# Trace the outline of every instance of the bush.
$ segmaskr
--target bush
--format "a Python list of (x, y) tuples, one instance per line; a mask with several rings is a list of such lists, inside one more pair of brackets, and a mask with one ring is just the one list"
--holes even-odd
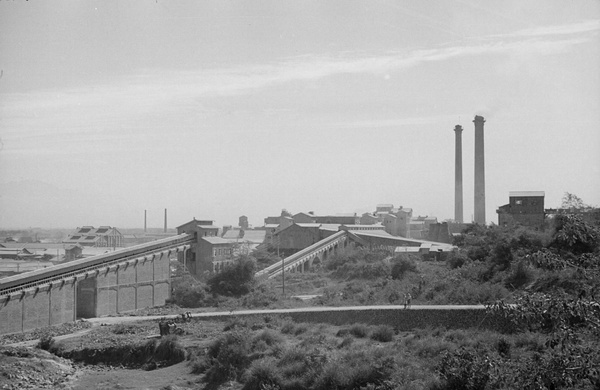
[(336, 278), (352, 279), (369, 279), (386, 278), (390, 273), (389, 265), (380, 262), (378, 263), (361, 263), (357, 264), (349, 263), (343, 265), (339, 267), (333, 272), (332, 276)]
[(138, 329), (136, 326), (129, 324), (115, 324), (115, 325), (111, 327), (111, 329), (112, 333), (121, 335), (124, 334), (133, 334), (137, 333)]
[(454, 269), (462, 267), (469, 259), (467, 255), (460, 251), (456, 250), (454, 250), (449, 254), (447, 259), (446, 262), (451, 269)]
[(48, 351), (53, 347), (55, 343), (55, 339), (52, 336), (48, 335), (43, 335), (45, 336), (41, 337), (37, 345), (37, 348), (42, 349)]
[(347, 264), (351, 264), (366, 263), (366, 264), (379, 262), (389, 256), (388, 252), (383, 250), (373, 250), (361, 247), (356, 249), (340, 251), (327, 259), (324, 264), (325, 268), (329, 270), (334, 270)]
[(278, 301), (280, 296), (272, 289), (270, 289), (266, 284), (262, 284), (256, 287), (241, 299), (241, 305), (248, 308), (262, 308), (267, 307), (274, 303)]
[(360, 338), (364, 338), (368, 336), (369, 332), (369, 328), (364, 324), (354, 324), (349, 328), (349, 333), (355, 337)]
[(394, 336), (394, 332), (393, 328), (387, 325), (382, 325), (377, 327), (376, 327), (371, 334), (371, 339), (381, 342), (389, 342), (393, 340)]
[(168, 362), (172, 364), (178, 363), (184, 360), (186, 355), (185, 350), (178, 340), (177, 336), (173, 335), (167, 335), (169, 336), (162, 337), (157, 345), (154, 346), (154, 359), (157, 361), (161, 361)]
[(391, 272), (392, 279), (402, 279), (407, 272), (417, 272), (417, 265), (413, 257), (404, 255), (399, 255), (393, 259), (393, 264)]
[(206, 365), (208, 368), (206, 371), (206, 379), (209, 383), (218, 384), (233, 379), (239, 379), (244, 371), (250, 365), (250, 351), (249, 338), (247, 333), (233, 332), (225, 335), (216, 340), (209, 346), (206, 359)]
[(172, 292), (171, 302), (176, 304), (181, 307), (192, 308), (206, 306), (208, 295), (206, 291), (206, 286), (193, 278), (191, 275), (185, 275), (180, 278), (174, 280), (172, 284), (173, 288), (173, 294)]
[(554, 221), (554, 230), (551, 245), (560, 250), (569, 252), (576, 254), (590, 253), (595, 251), (600, 246), (600, 233), (597, 228), (586, 223), (580, 216), (574, 215), (557, 215)]
[(349, 346), (353, 344), (354, 343), (354, 339), (352, 337), (348, 336), (346, 336), (339, 345), (338, 348), (344, 348)]
[(255, 282), (254, 276), (256, 268), (256, 265), (253, 259), (248, 256), (242, 256), (236, 260), (233, 264), (226, 266), (223, 271), (212, 276), (207, 282), (212, 292), (221, 295), (238, 297), (249, 293), (254, 286)]
[(294, 322), (290, 321), (286, 321), (282, 327), (281, 332), (285, 334), (292, 334), (296, 336), (306, 332), (308, 330), (308, 326), (305, 324), (295, 324)]
[(278, 369), (276, 359), (269, 357), (270, 358), (261, 359), (253, 362), (249, 370), (244, 376), (244, 383), (243, 390), (262, 390), (267, 389), (281, 389), (282, 377), (279, 367)]
[(534, 280), (534, 275), (532, 271), (524, 260), (522, 260), (517, 263), (517, 265), (505, 280), (505, 285), (510, 288), (517, 289), (529, 283)]
[(499, 270), (504, 270), (510, 268), (513, 257), (511, 246), (509, 242), (505, 239), (499, 241), (494, 245), (491, 257), (492, 263), (498, 266)]
[(279, 334), (269, 329), (265, 329), (260, 333), (253, 338), (252, 342), (253, 346), (260, 342), (264, 342), (268, 346), (273, 346), (281, 343), (284, 341), (283, 337)]
[(322, 371), (317, 377), (313, 388), (319, 390), (342, 389), (353, 389), (370, 388), (386, 390), (394, 388), (390, 382), (391, 377), (397, 367), (392, 357), (380, 356), (374, 353), (359, 352), (349, 351), (338, 359), (326, 363)]
[(473, 351), (462, 348), (454, 352), (446, 352), (437, 368), (439, 374), (445, 380), (445, 384), (438, 389), (440, 390), (483, 390), (490, 379), (489, 369), (490, 365), (486, 358), (480, 356)]

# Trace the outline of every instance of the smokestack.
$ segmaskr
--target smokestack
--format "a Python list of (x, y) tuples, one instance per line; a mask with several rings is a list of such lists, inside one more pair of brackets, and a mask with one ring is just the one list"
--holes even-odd
[(148, 232), (147, 231), (147, 210), (144, 210), (144, 233)]
[(164, 233), (167, 233), (167, 210), (165, 207), (164, 216)]
[(486, 225), (485, 210), (485, 177), (484, 154), (484, 127), (485, 119), (481, 116), (476, 115), (473, 121), (475, 125), (475, 161), (474, 184), (474, 222), (480, 224)]
[(463, 129), (460, 125), (456, 125), (454, 129), (455, 133), (455, 216), (454, 218), (456, 222), (463, 223), (463, 190), (462, 167), (462, 133)]

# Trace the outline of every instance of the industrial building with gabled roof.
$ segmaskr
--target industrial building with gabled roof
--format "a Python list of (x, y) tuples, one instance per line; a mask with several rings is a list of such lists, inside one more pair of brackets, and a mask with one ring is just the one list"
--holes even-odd
[(92, 226), (82, 226), (84, 227), (78, 228), (63, 241), (64, 244), (78, 244), (82, 246), (105, 247), (123, 247), (123, 236), (116, 228), (109, 226), (102, 226), (95, 228)]

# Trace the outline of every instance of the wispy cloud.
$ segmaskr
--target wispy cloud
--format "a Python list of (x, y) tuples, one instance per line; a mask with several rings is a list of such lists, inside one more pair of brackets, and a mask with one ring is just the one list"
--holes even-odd
[(544, 26), (520, 30), (512, 33), (490, 36), (494, 38), (501, 37), (541, 37), (556, 36), (571, 35), (585, 33), (596, 32), (600, 30), (600, 20), (589, 20), (570, 24), (548, 26)]
[[(182, 111), (193, 111), (195, 115), (211, 115), (207, 98), (241, 95), (290, 83), (311, 81), (342, 74), (385, 74), (413, 68), (426, 63), (444, 62), (451, 59), (492, 55), (507, 55), (524, 52), (539, 55), (560, 53), (574, 46), (595, 39), (600, 27), (600, 20), (592, 20), (574, 24), (540, 27), (497, 36), (490, 36), (477, 40), (468, 40), (459, 45), (379, 53), (340, 53), (336, 55), (320, 56), (307, 55), (284, 59), (278, 62), (223, 68), (203, 69), (184, 71), (163, 71), (148, 69), (135, 77), (120, 79), (109, 85), (97, 85), (87, 89), (74, 89), (63, 91), (49, 91), (8, 96), (0, 110), (8, 130), (7, 138), (14, 137), (36, 137), (42, 134), (82, 134), (89, 133), (91, 138), (100, 128), (109, 127), (119, 132), (119, 125), (129, 122), (129, 127), (135, 130), (136, 122), (143, 117), (178, 115)], [(44, 127), (30, 125), (39, 123), (43, 118)]]

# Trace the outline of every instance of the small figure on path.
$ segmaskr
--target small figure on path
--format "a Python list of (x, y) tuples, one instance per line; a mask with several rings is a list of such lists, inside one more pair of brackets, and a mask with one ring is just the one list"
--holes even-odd
[(404, 309), (406, 309), (411, 307), (411, 300), (412, 298), (410, 293), (406, 293), (404, 297), (405, 299), (404, 305)]
[(168, 324), (164, 319), (161, 319), (159, 322), (159, 329), (161, 338), (163, 336), (164, 336), (168, 335), (170, 331)]

